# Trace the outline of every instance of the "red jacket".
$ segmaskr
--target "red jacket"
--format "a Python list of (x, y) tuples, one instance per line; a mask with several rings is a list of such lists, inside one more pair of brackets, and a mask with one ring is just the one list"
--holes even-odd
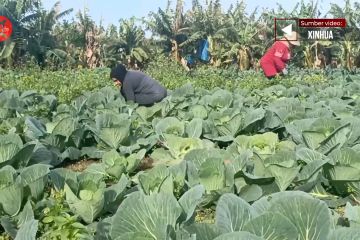
[(266, 76), (269, 77), (275, 76), (277, 73), (281, 73), (286, 66), (286, 63), (289, 61), (291, 56), (289, 47), (282, 41), (276, 41), (273, 45), (265, 54), (260, 60), (260, 64)]

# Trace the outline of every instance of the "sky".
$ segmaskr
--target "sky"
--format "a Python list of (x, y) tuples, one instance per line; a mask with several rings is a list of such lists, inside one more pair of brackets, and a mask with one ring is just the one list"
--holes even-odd
[[(159, 7), (164, 9), (167, 4), (167, 0), (60, 0), (62, 10), (73, 8), (74, 10), (73, 15), (80, 10), (83, 10), (85, 5), (88, 8), (90, 16), (98, 23), (102, 20), (103, 24), (106, 26), (110, 24), (118, 25), (119, 19), (124, 18), (129, 18), (133, 16), (138, 17), (146, 17), (150, 11), (156, 11)], [(286, 10), (290, 10), (294, 8), (297, 1), (289, 0), (245, 0), (248, 12), (252, 12), (258, 6), (260, 11), (263, 8), (276, 8), (278, 3), (282, 5)], [(321, 13), (324, 13), (328, 11), (330, 7), (330, 3), (335, 3), (341, 6), (344, 6), (344, 0), (319, 0)], [(221, 4), (226, 11), (232, 3), (236, 3), (238, 0), (221, 0)], [(58, 0), (42, 0), (46, 9), (50, 9)], [(185, 0), (185, 9), (189, 9), (191, 6), (191, 0)], [(172, 4), (176, 5), (176, 0), (172, 0)], [(354, 1), (360, 1), (360, 0), (351, 0)], [(201, 1), (205, 3), (205, 0)]]

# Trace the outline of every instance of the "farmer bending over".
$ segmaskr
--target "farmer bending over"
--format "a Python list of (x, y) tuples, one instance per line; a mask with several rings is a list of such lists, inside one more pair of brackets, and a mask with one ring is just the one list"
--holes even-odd
[(269, 79), (271, 79), (280, 75), (287, 75), (286, 63), (291, 59), (291, 50), (292, 46), (298, 46), (301, 44), (298, 40), (298, 35), (294, 30), (290, 35), (286, 34), (280, 41), (276, 41), (270, 49), (268, 49), (264, 56), (260, 60), (260, 65), (264, 72), (265, 76)]
[(126, 70), (125, 65), (120, 64), (115, 67), (111, 69), (110, 77), (114, 82), (116, 86), (121, 87), (120, 91), (122, 95), (126, 101), (133, 101), (143, 106), (150, 106), (157, 102), (159, 102), (167, 96), (167, 90), (159, 83), (150, 77), (139, 71)]

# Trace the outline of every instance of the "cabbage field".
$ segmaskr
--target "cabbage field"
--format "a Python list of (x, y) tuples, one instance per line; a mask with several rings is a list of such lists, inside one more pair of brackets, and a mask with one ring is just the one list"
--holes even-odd
[(249, 90), (237, 88), (226, 90), (218, 88), (211, 90), (196, 88), (189, 84), (173, 90), (167, 98), (151, 107), (140, 107), (133, 103), (126, 103), (116, 88), (107, 86), (97, 90), (85, 92), (68, 103), (59, 102), (55, 95), (11, 89), (0, 89), (0, 239), (30, 240), (34, 239), (159, 240), (167, 239), (178, 240), (356, 240), (360, 239), (360, 75), (346, 75), (338, 71), (325, 81), (314, 85), (298, 83), (291, 87), (276, 84), (261, 90)]

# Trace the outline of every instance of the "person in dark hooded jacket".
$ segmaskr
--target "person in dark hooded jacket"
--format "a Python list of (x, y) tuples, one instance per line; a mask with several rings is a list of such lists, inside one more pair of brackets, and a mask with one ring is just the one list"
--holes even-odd
[(167, 96), (167, 89), (158, 82), (140, 71), (136, 71), (126, 70), (125, 65), (120, 64), (115, 67), (111, 69), (110, 78), (112, 79), (116, 86), (121, 87), (121, 93), (126, 101), (133, 101), (143, 106), (150, 106), (157, 102), (159, 102)]

